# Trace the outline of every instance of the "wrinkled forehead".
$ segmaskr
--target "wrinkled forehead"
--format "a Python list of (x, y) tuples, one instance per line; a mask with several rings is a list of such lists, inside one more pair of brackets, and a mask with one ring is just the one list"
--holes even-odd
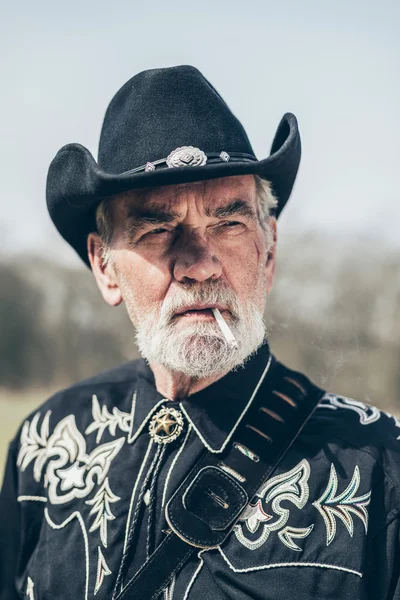
[(164, 210), (171, 209), (184, 200), (191, 199), (196, 200), (201, 199), (205, 208), (221, 206), (235, 199), (240, 199), (254, 206), (256, 199), (256, 187), (254, 175), (244, 175), (221, 178), (210, 180), (138, 190), (134, 190), (121, 195), (116, 199), (115, 208), (118, 215), (123, 217), (132, 211), (135, 207), (160, 208)]

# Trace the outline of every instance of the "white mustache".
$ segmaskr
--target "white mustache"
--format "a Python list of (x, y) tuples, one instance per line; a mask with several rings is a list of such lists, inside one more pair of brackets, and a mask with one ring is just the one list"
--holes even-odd
[(209, 283), (208, 286), (189, 291), (182, 289), (177, 289), (170, 298), (165, 298), (162, 305), (160, 313), (160, 324), (164, 325), (168, 325), (171, 321), (174, 315), (182, 308), (189, 305), (198, 304), (206, 304), (213, 305), (217, 304), (226, 306), (231, 313), (234, 319), (237, 319), (240, 311), (239, 306), (239, 301), (235, 292), (229, 288), (212, 286)]

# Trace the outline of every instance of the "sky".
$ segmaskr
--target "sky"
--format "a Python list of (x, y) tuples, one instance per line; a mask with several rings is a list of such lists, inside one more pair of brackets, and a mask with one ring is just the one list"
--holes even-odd
[(400, 247), (400, 200), (396, 176), (399, 172), (400, 104), (400, 4), (397, 0), (365, 1), (287, 0), (212, 1), (186, 2), (170, 0), (138, 1), (71, 0), (67, 3), (39, 0), (33, 3), (25, 0), (17, 3), (6, 2), (0, 10), (0, 164), (2, 188), (0, 231), (3, 251), (41, 253), (74, 266), (81, 262), (52, 226), (45, 204), (45, 183), (48, 166), (59, 148), (69, 142), (83, 143), (95, 156), (104, 112), (113, 95), (133, 75), (145, 69), (183, 64), (196, 65), (217, 89), (246, 129), (258, 158), (266, 158), (280, 118), (288, 110), (298, 117), (303, 146), (303, 157), (294, 192), (279, 221), (279, 236), (289, 239), (293, 235), (319, 232), (326, 236), (331, 247), (359, 237)]

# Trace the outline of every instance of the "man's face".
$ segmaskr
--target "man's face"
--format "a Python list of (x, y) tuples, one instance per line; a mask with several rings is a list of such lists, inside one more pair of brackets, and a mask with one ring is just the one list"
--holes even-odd
[[(103, 278), (99, 283), (106, 300), (114, 305), (123, 299), (136, 330), (139, 349), (145, 358), (190, 376), (200, 378), (229, 370), (239, 364), (261, 344), (266, 334), (262, 318), (267, 291), (271, 287), (274, 265), (274, 251), (269, 258), (265, 231), (259, 222), (255, 181), (253, 176), (247, 175), (134, 192), (115, 199), (112, 206), (114, 235), (110, 264), (104, 269)], [(238, 341), (238, 349), (234, 350), (228, 345), (210, 308), (217, 306)], [(104, 276), (112, 285), (112, 296), (104, 287)]]

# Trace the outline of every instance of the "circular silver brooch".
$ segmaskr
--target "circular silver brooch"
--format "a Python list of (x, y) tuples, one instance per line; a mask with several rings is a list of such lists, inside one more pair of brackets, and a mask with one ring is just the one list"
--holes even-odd
[(173, 408), (166, 408), (164, 407), (153, 416), (149, 425), (149, 434), (156, 443), (161, 444), (166, 444), (175, 440), (182, 433), (184, 422), (181, 412)]
[(199, 149), (195, 147), (189, 146), (184, 146), (176, 149), (170, 153), (166, 160), (166, 164), (167, 164), (169, 168), (190, 166), (192, 167), (205, 165), (207, 161), (207, 157), (204, 152)]

